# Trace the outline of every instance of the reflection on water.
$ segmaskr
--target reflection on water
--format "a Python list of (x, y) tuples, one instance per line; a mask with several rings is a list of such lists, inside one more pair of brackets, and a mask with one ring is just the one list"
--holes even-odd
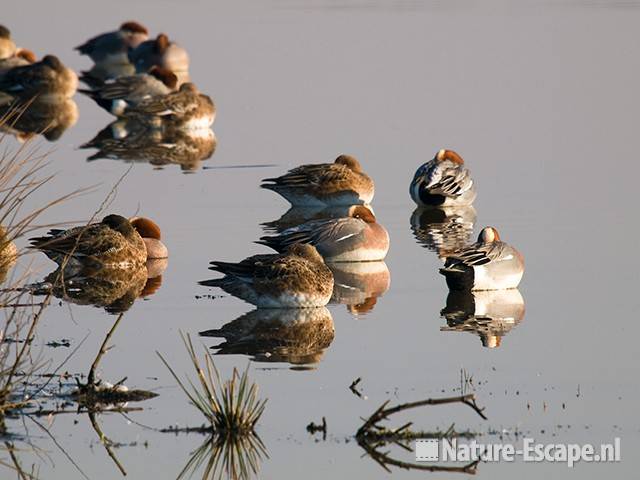
[[(258, 476), (260, 465), (264, 457), (268, 457), (266, 448), (259, 436), (253, 433), (247, 435), (219, 434), (211, 435), (194, 451), (177, 479), (197, 477), (204, 479), (225, 478), (243, 480), (248, 480)], [(202, 475), (195, 475), (200, 471)]]
[(318, 308), (284, 309), (257, 309), (243, 315), (219, 328), (199, 332), (203, 336), (225, 338), (224, 342), (213, 347), (218, 355), (241, 354), (251, 356), (253, 360), (263, 362), (286, 362), (296, 365), (314, 364), (320, 361), (325, 351), (333, 341), (335, 333), (333, 319), (329, 311), (324, 307)]
[(447, 321), (447, 326), (441, 327), (441, 331), (471, 332), (479, 336), (484, 347), (495, 348), (500, 346), (502, 338), (524, 319), (525, 311), (525, 305), (524, 300), (518, 289), (468, 292), (462, 291), (451, 291), (447, 298), (446, 305), (441, 311), (441, 316)]
[(390, 272), (384, 260), (375, 262), (352, 262), (330, 263), (328, 265), (334, 276), (334, 288), (331, 300), (332, 303), (345, 304), (350, 312), (355, 315), (365, 314), (373, 310), (377, 302), (378, 297), (382, 296), (390, 287)]
[(99, 268), (85, 267), (75, 271), (63, 271), (59, 268), (52, 272), (38, 286), (38, 293), (46, 293), (50, 291), (55, 297), (70, 303), (81, 305), (92, 305), (96, 307), (103, 308), (108, 312), (114, 314), (120, 313), (128, 310), (138, 298), (152, 295), (160, 288), (162, 281), (162, 274), (169, 262), (165, 259), (157, 259), (148, 261), (146, 266), (137, 269)]
[(79, 116), (77, 104), (70, 98), (60, 95), (49, 95), (37, 97), (30, 102), (15, 101), (11, 98), (4, 97), (0, 93), (0, 117), (6, 117), (7, 121), (0, 124), (0, 130), (9, 133), (21, 141), (25, 141), (36, 135), (41, 134), (49, 141), (57, 141), (67, 129), (76, 124)]
[(463, 247), (468, 244), (473, 231), (476, 220), (476, 212), (473, 206), (465, 206), (463, 207), (419, 207), (414, 210), (410, 220), (412, 230), (416, 240), (430, 250), (437, 252), (440, 257), (444, 257), (449, 252)]
[[(280, 233), (287, 229), (298, 226), (309, 221), (315, 220), (334, 219), (347, 217), (354, 206), (348, 205), (345, 206), (317, 207), (307, 207), (293, 206), (278, 219), (270, 222), (265, 222), (261, 224), (265, 232)], [(367, 208), (373, 212), (372, 206), (366, 205)]]
[(179, 165), (183, 171), (193, 171), (198, 169), (203, 161), (211, 157), (215, 151), (217, 144), (217, 140), (214, 133), (211, 129), (199, 129), (189, 130), (168, 127), (160, 129), (149, 128), (144, 124), (133, 119), (123, 118), (113, 122), (103, 129), (91, 140), (80, 147), (84, 149), (97, 149), (98, 151), (89, 157), (88, 161), (100, 159), (114, 159), (129, 162), (148, 163), (157, 167), (173, 164)]

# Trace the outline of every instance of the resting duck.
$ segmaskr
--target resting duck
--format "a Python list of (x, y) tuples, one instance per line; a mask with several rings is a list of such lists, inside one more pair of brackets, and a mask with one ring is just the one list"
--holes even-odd
[(35, 54), (30, 50), (22, 48), (19, 48), (13, 56), (0, 60), (0, 77), (7, 73), (10, 70), (14, 68), (32, 64), (37, 61)]
[(73, 268), (80, 266), (93, 265), (112, 268), (123, 268), (138, 267), (145, 264), (148, 258), (167, 257), (167, 250), (160, 240), (160, 229), (155, 223), (148, 219), (134, 217), (131, 221), (119, 215), (112, 214), (107, 216), (100, 222), (65, 230), (50, 230), (47, 236), (30, 239), (31, 247), (42, 251), (56, 263), (61, 264), (69, 257), (69, 266)]
[(480, 233), (477, 242), (454, 252), (447, 256), (444, 267), (440, 271), (446, 278), (447, 284), (451, 290), (495, 290), (516, 288), (520, 282), (524, 272), (524, 260), (522, 255), (513, 247), (501, 241), (497, 230), (492, 227), (485, 227)]
[(127, 109), (128, 114), (132, 117), (143, 121), (151, 119), (160, 119), (163, 123), (167, 123), (175, 128), (194, 129), (208, 128), (214, 123), (216, 112), (215, 105), (211, 98), (201, 93), (193, 83), (184, 83), (177, 92), (173, 92), (161, 97), (147, 99)]
[(223, 278), (198, 282), (202, 285), (218, 287), (235, 296), (262, 308), (299, 308), (320, 307), (326, 305), (331, 297), (334, 283), (332, 274), (315, 247), (308, 245), (297, 244), (292, 246), (283, 254), (254, 255), (238, 263), (212, 261), (210, 269), (225, 274)]
[(76, 93), (78, 82), (78, 77), (72, 70), (64, 66), (60, 60), (55, 55), (47, 55), (39, 62), (13, 68), (4, 74), (0, 79), (0, 90), (13, 95), (26, 99), (47, 94), (53, 94), (69, 98)]
[(471, 205), (477, 196), (474, 183), (470, 176), (469, 171), (465, 168), (463, 158), (452, 150), (441, 149), (432, 160), (419, 167), (415, 174), (410, 186), (410, 195), (418, 206), (456, 206)]
[(288, 171), (284, 176), (264, 179), (261, 187), (278, 193), (295, 206), (329, 206), (366, 204), (370, 203), (374, 195), (374, 184), (371, 178), (364, 173), (360, 164), (355, 157), (347, 155), (341, 155), (331, 164), (319, 164), (303, 165)]
[(176, 73), (182, 83), (189, 81), (189, 56), (185, 49), (170, 40), (166, 34), (161, 33), (154, 39), (146, 41), (140, 44), (135, 48), (129, 51), (128, 57), (138, 73), (144, 73), (154, 66), (161, 67), (172, 71)]
[(12, 57), (16, 51), (16, 44), (12, 39), (10, 30), (4, 26), (0, 25), (0, 59), (4, 59)]
[(373, 213), (365, 205), (358, 205), (351, 208), (349, 216), (343, 218), (311, 221), (284, 231), (278, 235), (272, 236), (263, 236), (257, 243), (268, 246), (279, 252), (283, 252), (291, 245), (298, 243), (310, 244), (315, 246), (326, 262), (344, 262), (377, 261), (385, 258), (389, 248), (389, 236), (385, 228), (378, 224)]
[(101, 86), (92, 90), (81, 89), (80, 92), (92, 98), (100, 106), (116, 116), (122, 116), (128, 107), (137, 105), (146, 100), (165, 96), (177, 89), (178, 80), (174, 72), (158, 67), (154, 67), (147, 73), (121, 77), (106, 82)]
[(82, 55), (87, 55), (96, 63), (128, 63), (128, 50), (139, 46), (140, 44), (148, 39), (148, 32), (146, 28), (138, 22), (133, 21), (129, 21), (124, 23), (115, 31), (104, 33), (92, 38), (75, 48)]

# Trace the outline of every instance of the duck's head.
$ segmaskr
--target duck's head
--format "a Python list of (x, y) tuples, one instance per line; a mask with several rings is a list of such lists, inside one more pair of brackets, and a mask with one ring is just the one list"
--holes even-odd
[(488, 226), (488, 227), (483, 228), (478, 237), (478, 242), (483, 243), (492, 243), (500, 241), (500, 236), (497, 230), (493, 227)]
[(319, 254), (317, 250), (314, 246), (307, 244), (293, 244), (288, 248), (287, 253), (295, 255), (301, 257), (314, 262), (319, 262), (324, 263), (323, 257)]
[(179, 91), (181, 92), (185, 92), (198, 93), (198, 90), (194, 83), (188, 82), (181, 84)]
[(452, 150), (446, 149), (442, 149), (437, 152), (434, 159), (437, 163), (441, 163), (447, 161), (460, 165), (465, 164), (462, 158), (459, 154)]
[(346, 167), (355, 172), (361, 172), (362, 170), (361, 166), (358, 160), (354, 157), (350, 155), (344, 155), (344, 154), (337, 157), (334, 163), (346, 166)]
[(53, 55), (47, 55), (43, 58), (41, 63), (55, 70), (61, 70), (64, 68), (62, 63), (57, 56)]
[(11, 38), (11, 34), (10, 30), (6, 27), (2, 25), (0, 25), (0, 38), (5, 39), (9, 39)]
[(164, 33), (160, 33), (156, 38), (154, 44), (154, 49), (155, 53), (161, 54), (165, 52), (168, 47), (169, 47), (170, 43), (168, 36)]
[(121, 233), (126, 237), (130, 235), (135, 231), (128, 219), (122, 216), (115, 214), (110, 214), (103, 218), (102, 224), (106, 225), (112, 229)]
[(15, 56), (23, 59), (32, 64), (36, 62), (37, 60), (35, 53), (33, 51), (23, 48), (19, 48), (16, 52)]
[(178, 81), (178, 77), (170, 70), (162, 67), (156, 66), (152, 66), (148, 73), (159, 80), (170, 89), (175, 90), (177, 87)]
[(120, 27), (120, 31), (128, 35), (141, 34), (148, 35), (148, 31), (146, 27), (139, 23), (135, 21), (128, 21), (123, 23)]
[(360, 219), (367, 223), (376, 223), (376, 217), (370, 209), (363, 205), (357, 205), (350, 208), (350, 217)]
[(157, 259), (168, 258), (168, 250), (161, 240), (161, 232), (160, 228), (156, 223), (149, 219), (144, 217), (133, 217), (130, 220), (132, 226), (141, 236), (147, 248), (147, 259)]

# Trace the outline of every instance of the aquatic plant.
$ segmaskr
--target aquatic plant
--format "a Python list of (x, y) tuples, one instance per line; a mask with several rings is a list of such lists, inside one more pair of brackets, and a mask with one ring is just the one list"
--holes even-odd
[(183, 382), (160, 353), (156, 352), (190, 401), (205, 417), (210, 424), (213, 432), (221, 433), (248, 434), (252, 433), (265, 408), (266, 400), (258, 399), (258, 386), (254, 383), (250, 383), (248, 376), (249, 367), (241, 374), (234, 368), (231, 379), (226, 381), (222, 380), (213, 360), (211, 353), (205, 350), (203, 369), (197, 356), (190, 336), (180, 333), (199, 380), (199, 388), (188, 378), (189, 389)]

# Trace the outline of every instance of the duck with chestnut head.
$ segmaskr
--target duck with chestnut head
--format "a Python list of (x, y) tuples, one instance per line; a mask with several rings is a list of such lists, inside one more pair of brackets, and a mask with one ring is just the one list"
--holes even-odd
[(257, 242), (280, 252), (284, 251), (291, 245), (297, 243), (306, 243), (315, 246), (326, 262), (348, 262), (379, 261), (385, 258), (389, 248), (389, 235), (385, 228), (376, 222), (376, 218), (370, 209), (363, 205), (357, 205), (350, 208), (349, 217), (312, 221), (290, 228), (275, 236), (264, 236)]
[(486, 227), (480, 232), (477, 242), (461, 249), (455, 251), (446, 257), (444, 266), (440, 271), (446, 278), (447, 284), (451, 290), (463, 290), (472, 291), (509, 289), (518, 287), (524, 272), (524, 259), (521, 253), (510, 245), (502, 241), (498, 232), (494, 227)]
[(302, 165), (291, 170), (279, 177), (264, 179), (261, 187), (278, 193), (295, 206), (330, 206), (368, 204), (374, 197), (374, 184), (372, 180), (363, 170), (359, 162), (355, 157), (348, 155), (341, 155), (332, 163)]
[(173, 72), (178, 76), (180, 85), (190, 81), (189, 76), (189, 55), (185, 49), (169, 39), (165, 33), (161, 33), (154, 39), (148, 40), (140, 44), (135, 48), (130, 50), (128, 54), (129, 60), (134, 66), (137, 73), (143, 73), (147, 72), (154, 66), (165, 68)]
[(128, 54), (129, 49), (135, 48), (148, 39), (148, 29), (136, 21), (127, 21), (120, 25), (119, 30), (104, 33), (90, 39), (75, 48), (80, 54), (89, 56), (96, 64), (103, 63), (129, 63)]
[(418, 206), (437, 206), (441, 207), (471, 205), (476, 197), (475, 186), (461, 156), (453, 150), (440, 149), (433, 159), (418, 168), (410, 185), (410, 195)]

